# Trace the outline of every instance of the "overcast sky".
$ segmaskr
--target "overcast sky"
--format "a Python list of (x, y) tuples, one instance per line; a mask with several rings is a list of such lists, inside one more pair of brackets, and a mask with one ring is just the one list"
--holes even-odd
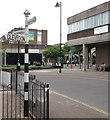
[(24, 27), (25, 23), (24, 11), (27, 9), (29, 10), (31, 14), (29, 17), (30, 20), (33, 16), (36, 16), (37, 20), (36, 22), (29, 26), (29, 28), (32, 28), (42, 30), (48, 30), (48, 44), (51, 45), (59, 43), (60, 39), (60, 9), (54, 7), (56, 3), (61, 1), (62, 3), (62, 41), (64, 44), (67, 40), (67, 33), (68, 29), (67, 24), (67, 18), (73, 15), (88, 9), (95, 6), (103, 3), (108, 1), (110, 0), (1, 0), (0, 3), (0, 37), (5, 34), (12, 29), (16, 27)]

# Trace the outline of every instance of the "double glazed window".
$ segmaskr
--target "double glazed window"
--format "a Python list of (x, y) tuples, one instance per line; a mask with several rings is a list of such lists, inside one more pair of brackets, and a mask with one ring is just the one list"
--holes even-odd
[(87, 29), (92, 28), (103, 25), (108, 24), (110, 21), (109, 20), (110, 18), (109, 17), (110, 11), (106, 11), (106, 12), (101, 13), (94, 16), (89, 17), (76, 22), (68, 25), (68, 33), (73, 33), (79, 31), (81, 31)]

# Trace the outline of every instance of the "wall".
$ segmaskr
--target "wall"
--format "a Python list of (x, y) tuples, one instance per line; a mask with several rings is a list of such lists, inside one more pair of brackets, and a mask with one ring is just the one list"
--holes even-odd
[(107, 66), (110, 65), (110, 56), (109, 58), (110, 54), (110, 42), (109, 44), (105, 44), (97, 45), (96, 50), (96, 64), (99, 65), (103, 63), (104, 62)]
[(42, 43), (43, 45), (47, 45), (47, 31), (46, 30), (42, 30)]
[[(99, 36), (99, 35), (100, 34), (96, 35), (94, 33), (94, 28), (90, 28), (92, 29), (89, 29), (77, 32), (73, 33), (67, 35), (67, 39), (68, 41), (74, 39), (72, 40), (85, 37), (94, 36)], [(108, 24), (108, 32), (110, 32), (110, 24)], [(102, 35), (106, 33), (102, 33), (100, 35), (102, 34)], [(102, 27), (102, 26), (101, 25), (101, 27)], [(97, 26), (97, 28), (98, 28), (98, 27)]]

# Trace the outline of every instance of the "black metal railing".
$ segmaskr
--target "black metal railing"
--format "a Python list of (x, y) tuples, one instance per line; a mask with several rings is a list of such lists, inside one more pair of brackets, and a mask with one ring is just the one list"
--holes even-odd
[[(5, 118), (23, 118), (24, 106), (24, 76), (22, 72), (14, 71), (8, 71), (10, 78), (8, 77), (9, 80), (5, 80), (6, 81), (2, 83), (3, 87), (2, 93), (3, 91), (2, 100), (2, 104), (3, 102), (2, 109), (2, 113), (3, 111), (2, 117)], [(37, 118), (49, 119), (49, 84), (44, 83), (37, 80), (35, 75), (29, 75), (29, 92), (28, 96), (29, 110), (29, 116), (36, 119)], [(5, 72), (3, 73), (5, 77)], [(6, 79), (4, 76), (3, 80), (4, 78)], [(7, 75), (7, 72), (6, 73)]]
[(32, 117), (37, 118), (44, 118), (46, 119), (47, 118), (48, 120), (49, 116), (49, 84), (44, 83), (37, 80), (33, 80), (35, 81), (30, 81), (29, 84), (29, 109), (30, 107), (29, 111), (32, 116)]
[(11, 90), (11, 85), (6, 86), (8, 87), (4, 86), (2, 86), (2, 119), (7, 119), (14, 118), (12, 119), (17, 118), (23, 118), (24, 103), (23, 102), (24, 98), (19, 91), (16, 95), (16, 91), (12, 89)]

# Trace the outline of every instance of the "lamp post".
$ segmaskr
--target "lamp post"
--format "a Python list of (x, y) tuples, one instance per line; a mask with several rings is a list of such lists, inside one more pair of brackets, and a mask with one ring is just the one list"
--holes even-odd
[(58, 3), (58, 1), (55, 6), (56, 7), (60, 7), (60, 66), (59, 73), (61, 73), (61, 66), (62, 68), (61, 63), (61, 46), (62, 34), (62, 2)]
[(26, 9), (24, 13), (25, 17), (25, 53), (24, 57), (25, 55), (24, 62), (24, 117), (28, 117), (29, 115), (28, 111), (29, 113), (29, 103), (28, 99), (29, 89), (29, 84), (28, 86), (29, 82), (29, 67), (28, 69), (29, 63), (29, 55), (28, 50), (29, 46), (28, 35), (28, 18), (30, 14), (29, 10)]

